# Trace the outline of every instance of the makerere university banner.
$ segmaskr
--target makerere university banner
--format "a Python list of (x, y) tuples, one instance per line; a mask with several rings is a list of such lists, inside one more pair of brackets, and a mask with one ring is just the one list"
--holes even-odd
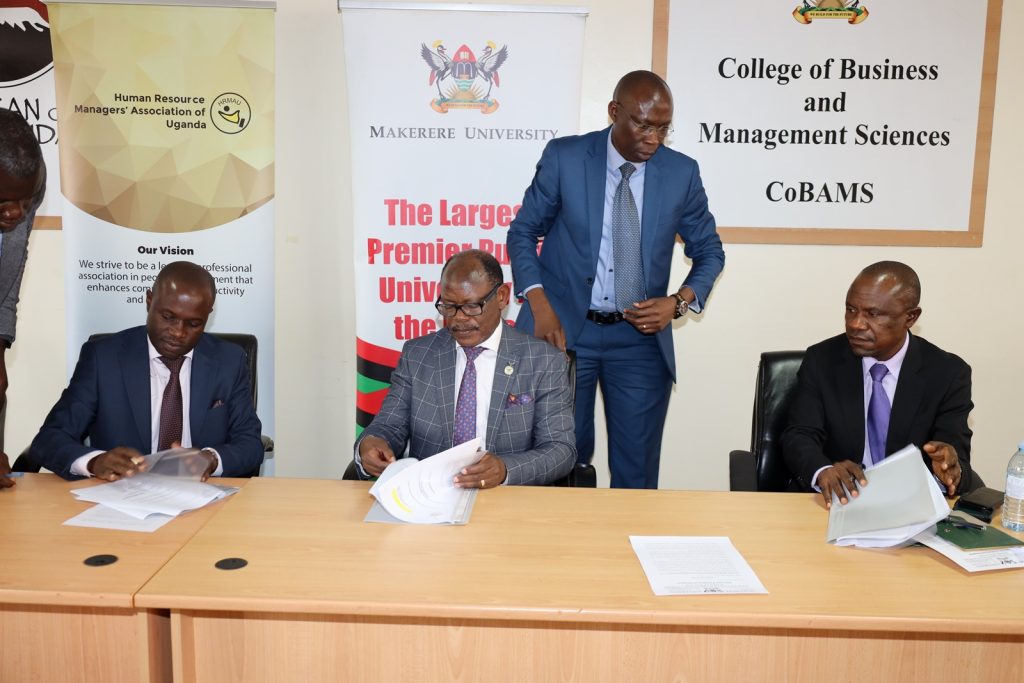
[[(584, 11), (566, 8), (338, 2), (343, 22), (351, 138), (357, 321), (357, 432), (362, 430), (379, 410), (404, 341), (439, 329), (442, 323), (433, 305), (437, 297), (440, 271), (445, 260), (462, 249), (479, 248), (494, 254), (503, 265), (507, 282), (512, 280), (505, 238), (545, 144), (555, 137), (574, 134), (578, 126)], [(516, 317), (514, 305), (504, 312), (508, 320)]]
[(196, 262), (209, 270), (218, 283), (217, 301), (206, 330), (256, 334), (258, 341), (259, 414), (266, 434), (273, 434), (274, 328), (274, 3), (230, 1), (224, 7), (193, 2), (193, 6), (62, 2), (49, 5), (57, 95), (65, 246), (65, 282), (67, 305), (67, 360), (70, 373), (82, 344), (92, 333), (117, 331), (145, 322), (145, 293), (162, 266), (177, 259)]

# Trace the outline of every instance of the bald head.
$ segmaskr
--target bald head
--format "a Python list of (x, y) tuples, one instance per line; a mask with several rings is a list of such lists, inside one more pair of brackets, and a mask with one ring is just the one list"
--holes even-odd
[(666, 82), (659, 76), (653, 72), (644, 70), (638, 70), (627, 73), (618, 81), (613, 94), (613, 99), (621, 101), (625, 98), (635, 98), (646, 95), (656, 95), (660, 97), (666, 97), (671, 102), (671, 91)]

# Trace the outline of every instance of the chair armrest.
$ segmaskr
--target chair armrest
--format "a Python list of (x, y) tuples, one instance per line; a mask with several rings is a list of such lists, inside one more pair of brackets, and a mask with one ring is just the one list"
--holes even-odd
[(362, 480), (359, 474), (358, 468), (354, 459), (348, 464), (348, 465), (341, 479), (349, 481), (357, 481)]
[(729, 475), (730, 491), (757, 491), (756, 472), (756, 465), (754, 457), (750, 451), (740, 450), (734, 450), (729, 453)]

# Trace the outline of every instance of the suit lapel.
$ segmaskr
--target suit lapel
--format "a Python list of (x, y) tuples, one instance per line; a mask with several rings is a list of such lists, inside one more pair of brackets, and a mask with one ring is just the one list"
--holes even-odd
[[(595, 141), (583, 163), (585, 167), (591, 266), (590, 272), (596, 272), (599, 254), (603, 222), (607, 163), (607, 149), (608, 139), (607, 135), (595, 135)], [(606, 131), (610, 135), (610, 128)]]
[(431, 351), (435, 355), (436, 361), (432, 365), (437, 368), (437, 374), (431, 383), (435, 388), (435, 397), (436, 405), (441, 405), (445, 431), (444, 438), (444, 443), (451, 445), (453, 438), (455, 402), (456, 389), (455, 384), (456, 344), (447, 329), (442, 329), (434, 338)]
[(641, 225), (641, 245), (643, 270), (645, 277), (645, 285), (648, 295), (654, 290), (652, 275), (653, 268), (652, 264), (654, 247), (660, 212), (662, 191), (662, 175), (657, 153), (646, 163), (644, 173), (644, 190), (643, 209)]
[(120, 362), (125, 391), (139, 437), (139, 443), (146, 444), (146, 452), (150, 450), (152, 442), (152, 424), (149, 353), (146, 328), (139, 328), (137, 334), (132, 334), (125, 337)]
[(908, 349), (902, 364), (892, 406), (886, 444), (887, 453), (891, 453), (911, 443), (909, 433), (913, 416), (922, 402), (924, 389), (924, 385), (919, 376), (922, 366), (919, 342), (911, 334)]
[[(503, 328), (498, 350), (488, 415), (486, 444), (488, 447), (497, 442), (498, 430), (502, 420), (503, 414), (508, 403), (509, 389), (515, 374), (521, 371), (519, 345), (508, 327)], [(506, 367), (512, 367), (512, 373), (506, 373)]]
[(214, 399), (213, 394), (213, 379), (215, 375), (215, 370), (212, 354), (211, 344), (204, 334), (194, 349), (191, 365), (189, 418), (191, 438), (193, 445), (199, 440), (198, 435), (202, 433), (203, 424)]
[(859, 444), (858, 450), (849, 457), (856, 462), (860, 462), (865, 446), (865, 429), (866, 419), (864, 405), (864, 384), (861, 359), (855, 356), (844, 338), (843, 343), (843, 350), (835, 368), (835, 374), (840, 405), (843, 412), (841, 424), (847, 426), (851, 431), (848, 443)]

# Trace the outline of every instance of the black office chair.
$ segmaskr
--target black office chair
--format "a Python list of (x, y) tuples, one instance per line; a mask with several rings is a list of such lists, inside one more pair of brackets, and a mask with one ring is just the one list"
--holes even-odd
[[(596, 469), (590, 464), (577, 462), (566, 476), (550, 484), (551, 486), (568, 487), (583, 487), (596, 488)], [(566, 353), (568, 357), (567, 369), (573, 406), (575, 403), (576, 377), (575, 375), (576, 357), (575, 351), (569, 350)], [(343, 476), (342, 480), (360, 480), (358, 468), (354, 460), (348, 464)]]
[[(219, 339), (239, 346), (245, 355), (246, 363), (250, 376), (252, 397), (254, 408), (257, 404), (258, 379), (257, 374), (257, 361), (258, 341), (255, 335), (234, 333), (216, 333), (210, 333)], [(12, 471), (25, 472), (39, 472), (41, 468), (40, 462), (31, 455), (29, 448), (26, 448), (12, 466)], [(274, 443), (272, 437), (261, 435), (263, 445), (264, 455), (274, 451)], [(93, 341), (109, 337), (113, 333), (98, 333), (90, 336), (88, 341)], [(260, 471), (260, 467), (242, 476), (247, 477), (259, 476)]]
[(803, 359), (804, 351), (762, 352), (757, 375), (753, 411), (750, 451), (730, 451), (730, 491), (800, 491), (796, 478), (789, 471), (783, 459), (781, 436), (786, 426), (789, 403), (795, 390), (797, 374)]

